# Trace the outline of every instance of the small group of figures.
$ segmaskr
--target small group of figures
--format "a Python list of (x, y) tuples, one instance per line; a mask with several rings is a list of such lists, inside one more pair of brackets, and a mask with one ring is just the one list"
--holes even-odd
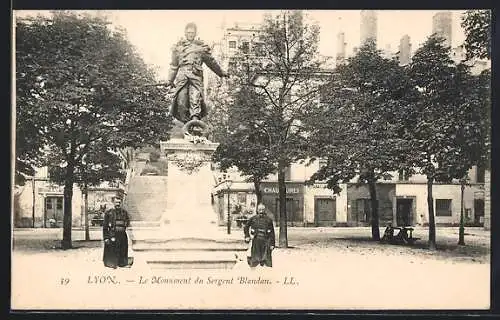
[(125, 229), (129, 226), (130, 221), (129, 216), (127, 211), (121, 207), (122, 199), (117, 197), (113, 200), (114, 208), (110, 209), (104, 214), (103, 227), (104, 250), (103, 257), (104, 266), (112, 268), (123, 267), (130, 267), (133, 263), (133, 258), (128, 256), (128, 237)]
[[(408, 244), (410, 245), (415, 243), (419, 238), (413, 238), (413, 228), (409, 227), (393, 227), (392, 225), (388, 225), (385, 230), (383, 236), (381, 240), (382, 243), (399, 244)], [(396, 235), (395, 230), (400, 230)]]
[(257, 214), (251, 217), (245, 224), (244, 228), (245, 242), (250, 244), (247, 253), (247, 261), (249, 266), (253, 268), (259, 266), (272, 267), (272, 252), (275, 247), (275, 238), (274, 225), (272, 220), (266, 213), (264, 204), (261, 203), (257, 205)]

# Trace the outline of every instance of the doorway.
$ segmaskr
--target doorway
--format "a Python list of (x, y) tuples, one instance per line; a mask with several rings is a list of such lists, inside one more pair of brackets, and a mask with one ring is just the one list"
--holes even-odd
[(50, 196), (45, 198), (45, 218), (44, 227), (61, 227), (63, 223), (63, 213), (64, 215), (63, 206), (63, 196)]
[[(303, 222), (302, 213), (299, 206), (299, 199), (287, 198), (286, 203), (287, 225), (294, 226)], [(279, 198), (275, 198), (275, 205), (274, 220), (278, 226), (280, 221), (279, 216), (280, 205)]]
[(397, 226), (410, 226), (412, 225), (413, 217), (412, 211), (413, 203), (413, 199), (400, 198), (396, 198), (396, 222)]
[(336, 219), (336, 200), (331, 198), (315, 198), (315, 226), (334, 226)]
[(482, 199), (474, 199), (474, 223), (478, 225), (480, 225), (484, 224), (484, 200)]

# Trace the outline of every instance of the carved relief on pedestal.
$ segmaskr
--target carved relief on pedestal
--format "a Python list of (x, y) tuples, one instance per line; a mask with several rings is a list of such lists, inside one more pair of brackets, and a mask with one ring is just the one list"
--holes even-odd
[(172, 162), (181, 170), (189, 174), (193, 173), (198, 172), (205, 162), (210, 162), (211, 160), (210, 155), (204, 152), (196, 151), (198, 152), (188, 151), (180, 151), (167, 155), (167, 160)]

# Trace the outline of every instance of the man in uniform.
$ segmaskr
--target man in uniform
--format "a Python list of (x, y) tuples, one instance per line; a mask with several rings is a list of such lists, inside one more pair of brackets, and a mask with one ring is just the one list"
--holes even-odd
[(265, 212), (265, 206), (261, 202), (257, 207), (257, 214), (251, 217), (244, 226), (245, 242), (250, 243), (250, 232), (253, 236), (251, 247), (251, 256), (248, 260), (249, 265), (252, 267), (259, 265), (263, 266), (272, 267), (272, 251), (275, 246), (275, 236), (274, 227), (272, 219), (267, 216)]
[(203, 96), (203, 70), (202, 65), (204, 63), (215, 73), (220, 77), (228, 77), (227, 73), (223, 71), (216, 61), (212, 56), (210, 47), (195, 37), (198, 29), (194, 23), (188, 23), (185, 28), (185, 39), (180, 40), (174, 47), (172, 51), (172, 57), (167, 84), (170, 86), (175, 85), (173, 102), (170, 108), (170, 114), (176, 119), (180, 121), (184, 124), (191, 120), (199, 120), (207, 114), (207, 110)]
[(126, 210), (121, 207), (121, 199), (117, 197), (114, 200), (114, 207), (105, 213), (103, 223), (103, 230), (104, 248), (103, 261), (105, 266), (111, 268), (124, 267), (129, 266), (128, 251), (128, 238), (126, 233), (126, 229), (129, 225), (129, 216)]

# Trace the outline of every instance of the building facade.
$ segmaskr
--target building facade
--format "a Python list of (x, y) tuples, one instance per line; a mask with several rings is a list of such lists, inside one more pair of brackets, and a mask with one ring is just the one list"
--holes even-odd
[[(369, 226), (371, 219), (371, 204), (369, 190), (367, 184), (358, 184), (355, 179), (341, 185), (341, 193), (335, 194), (323, 183), (307, 184), (306, 180), (319, 168), (319, 163), (313, 163), (308, 166), (296, 163), (287, 170), (286, 181), (286, 197), (287, 225), (301, 227), (330, 226)], [(425, 176), (417, 175), (406, 177), (394, 171), (392, 180), (379, 181), (376, 188), (378, 203), (379, 221), (381, 226), (391, 224), (397, 226), (428, 226), (427, 185)], [(228, 215), (232, 224), (236, 226), (236, 219), (242, 215), (255, 212), (256, 200), (253, 182), (249, 183), (234, 170), (229, 173), (220, 173), (213, 190), (214, 210), (219, 213), (219, 225), (227, 225)], [(433, 201), (436, 226), (457, 226), (460, 221), (461, 205), (461, 187), (458, 181), (450, 184), (434, 183), (433, 188)], [(485, 171), (474, 167), (469, 171), (470, 183), (464, 188), (464, 215), (467, 226), (483, 226), (489, 222), (485, 218)], [(277, 177), (271, 174), (261, 185), (262, 201), (266, 206), (267, 213), (279, 226), (279, 206)], [(225, 179), (230, 179), (232, 183), (229, 189), (224, 183)]]
[[(45, 228), (62, 227), (63, 223), (64, 209), (64, 187), (50, 182), (48, 175), (48, 169), (45, 167), (37, 170), (35, 176), (27, 180), (24, 186), (16, 186), (13, 195), (13, 219), (12, 223), (15, 228)], [(122, 196), (124, 188), (122, 184), (114, 186), (105, 183), (101, 186), (88, 189), (88, 208), (89, 212), (112, 208), (112, 198), (118, 195)], [(84, 226), (84, 198), (81, 190), (76, 184), (73, 186), (72, 209), (72, 224), (75, 228)]]
[[(321, 162), (314, 162), (309, 165), (294, 163), (287, 170), (285, 176), (287, 193), (286, 198), (287, 224), (295, 226), (366, 226), (370, 224), (371, 214), (370, 194), (367, 186), (357, 184), (355, 179), (340, 186), (342, 190), (339, 194), (333, 194), (324, 183), (307, 184), (306, 182), (319, 168)], [(428, 225), (427, 190), (426, 176), (416, 175), (410, 177), (394, 172), (392, 180), (380, 181), (377, 185), (378, 208), (380, 225), (423, 225)], [(246, 182), (235, 169), (227, 173), (217, 175), (212, 197), (213, 209), (218, 212), (220, 225), (226, 225), (228, 220), (235, 225), (237, 217), (255, 211), (257, 201), (253, 183)], [(436, 225), (458, 225), (462, 206), (461, 197), (461, 186), (457, 182), (449, 184), (433, 184), (433, 204), (435, 212)], [(463, 207), (467, 225), (485, 225), (485, 190), (484, 170), (472, 168), (469, 173), (472, 183), (465, 187)], [(255, 28), (236, 28), (228, 29), (220, 46), (222, 59), (228, 66), (238, 47), (247, 41), (250, 46), (259, 29)], [(261, 185), (262, 201), (266, 206), (267, 213), (275, 222), (279, 224), (279, 209), (277, 175), (270, 175)], [(361, 14), (361, 44), (369, 38), (377, 40), (377, 17), (375, 11), (363, 10)], [(401, 37), (398, 56), (402, 66), (411, 62), (411, 44), (409, 35)], [(447, 14), (437, 14), (433, 20), (433, 29), (443, 33), (447, 33)], [(344, 36), (341, 32), (337, 37), (337, 63), (345, 57), (343, 50), (345, 46)], [(233, 181), (229, 189), (223, 181), (229, 178)], [(387, 56), (392, 56), (390, 48), (386, 49)]]

